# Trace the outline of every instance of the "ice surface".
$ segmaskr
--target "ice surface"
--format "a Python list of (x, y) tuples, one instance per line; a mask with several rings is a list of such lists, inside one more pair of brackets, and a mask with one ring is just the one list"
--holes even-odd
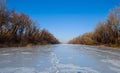
[(0, 49), (0, 73), (120, 73), (120, 51), (116, 49), (112, 50), (108, 48), (107, 49), (104, 47), (98, 47), (82, 45), (70, 45), (64, 44), (66, 45), (54, 45), (40, 46), (36, 46), (29, 48), (22, 47), (16, 48), (10, 48)]

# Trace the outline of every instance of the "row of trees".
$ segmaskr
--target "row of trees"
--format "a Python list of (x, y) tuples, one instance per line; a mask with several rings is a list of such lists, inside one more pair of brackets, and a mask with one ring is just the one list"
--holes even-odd
[(120, 46), (120, 7), (117, 7), (115, 8), (110, 12), (106, 21), (104, 22), (100, 22), (97, 26), (93, 32), (87, 33), (84, 34), (73, 39), (68, 42), (71, 44), (80, 44), (95, 45), (93, 44), (97, 45), (101, 45), (116, 46)]
[(2, 45), (9, 46), (24, 46), (28, 44), (56, 44), (60, 42), (50, 33), (46, 30), (45, 29), (41, 30), (38, 28), (37, 23), (33, 21), (30, 17), (23, 13), (19, 13), (14, 10), (10, 10), (6, 8), (4, 3), (1, 3), (0, 6), (0, 46), (4, 46)]

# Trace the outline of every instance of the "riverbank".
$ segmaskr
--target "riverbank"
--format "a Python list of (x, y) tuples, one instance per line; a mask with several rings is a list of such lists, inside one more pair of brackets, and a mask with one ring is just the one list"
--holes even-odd
[(120, 47), (120, 26), (119, 22), (120, 24), (120, 20), (119, 17), (120, 19), (119, 13), (120, 15), (120, 6), (116, 7), (112, 10), (111, 11), (108, 16), (106, 20), (103, 22), (98, 22), (98, 24), (96, 28), (91, 32), (85, 33), (82, 35), (76, 37), (70, 40), (68, 43), (73, 44), (79, 44), (94, 45), (98, 45), (102, 46), (100, 45), (104, 46), (102, 45), (106, 46), (115, 47)]
[(38, 23), (32, 19), (26, 14), (22, 12), (18, 12), (13, 9), (9, 9), (5, 6), (7, 5), (3, 3), (5, 2), (0, 2), (0, 47), (12, 47), (16, 46), (14, 47), (23, 46), (27, 46), (46, 44), (58, 44), (59, 42), (59, 40), (51, 33), (47, 30), (45, 29), (40, 29), (40, 27), (39, 23)]

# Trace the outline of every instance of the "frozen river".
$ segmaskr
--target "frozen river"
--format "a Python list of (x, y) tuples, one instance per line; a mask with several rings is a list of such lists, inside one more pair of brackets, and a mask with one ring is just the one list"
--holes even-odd
[(114, 49), (102, 47), (98, 47), (81, 45), (72, 45), (62, 44), (60, 45), (54, 45), (40, 46), (36, 46), (28, 48), (23, 47), (17, 48), (1, 48), (0, 51), (0, 73), (120, 73), (120, 49)]

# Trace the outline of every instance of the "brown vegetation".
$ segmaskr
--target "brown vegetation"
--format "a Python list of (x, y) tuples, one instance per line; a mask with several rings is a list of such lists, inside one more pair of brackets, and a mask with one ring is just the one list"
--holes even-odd
[(104, 22), (100, 22), (93, 32), (89, 33), (86, 33), (81, 36), (79, 36), (69, 41), (68, 43), (73, 44), (80, 44), (95, 45), (104, 45), (116, 47), (116, 46), (120, 46), (120, 7), (116, 7), (118, 8), (113, 8), (115, 9), (110, 12), (108, 17), (106, 21)]
[(1, 3), (0, 6), (0, 47), (7, 46), (26, 46), (28, 44), (56, 44), (60, 42), (50, 33), (46, 30), (41, 30), (38, 28), (37, 27), (39, 26), (35, 26), (37, 23), (33, 21), (30, 17), (23, 13), (17, 13), (17, 12), (13, 10), (11, 11), (6, 8), (4, 3)]

